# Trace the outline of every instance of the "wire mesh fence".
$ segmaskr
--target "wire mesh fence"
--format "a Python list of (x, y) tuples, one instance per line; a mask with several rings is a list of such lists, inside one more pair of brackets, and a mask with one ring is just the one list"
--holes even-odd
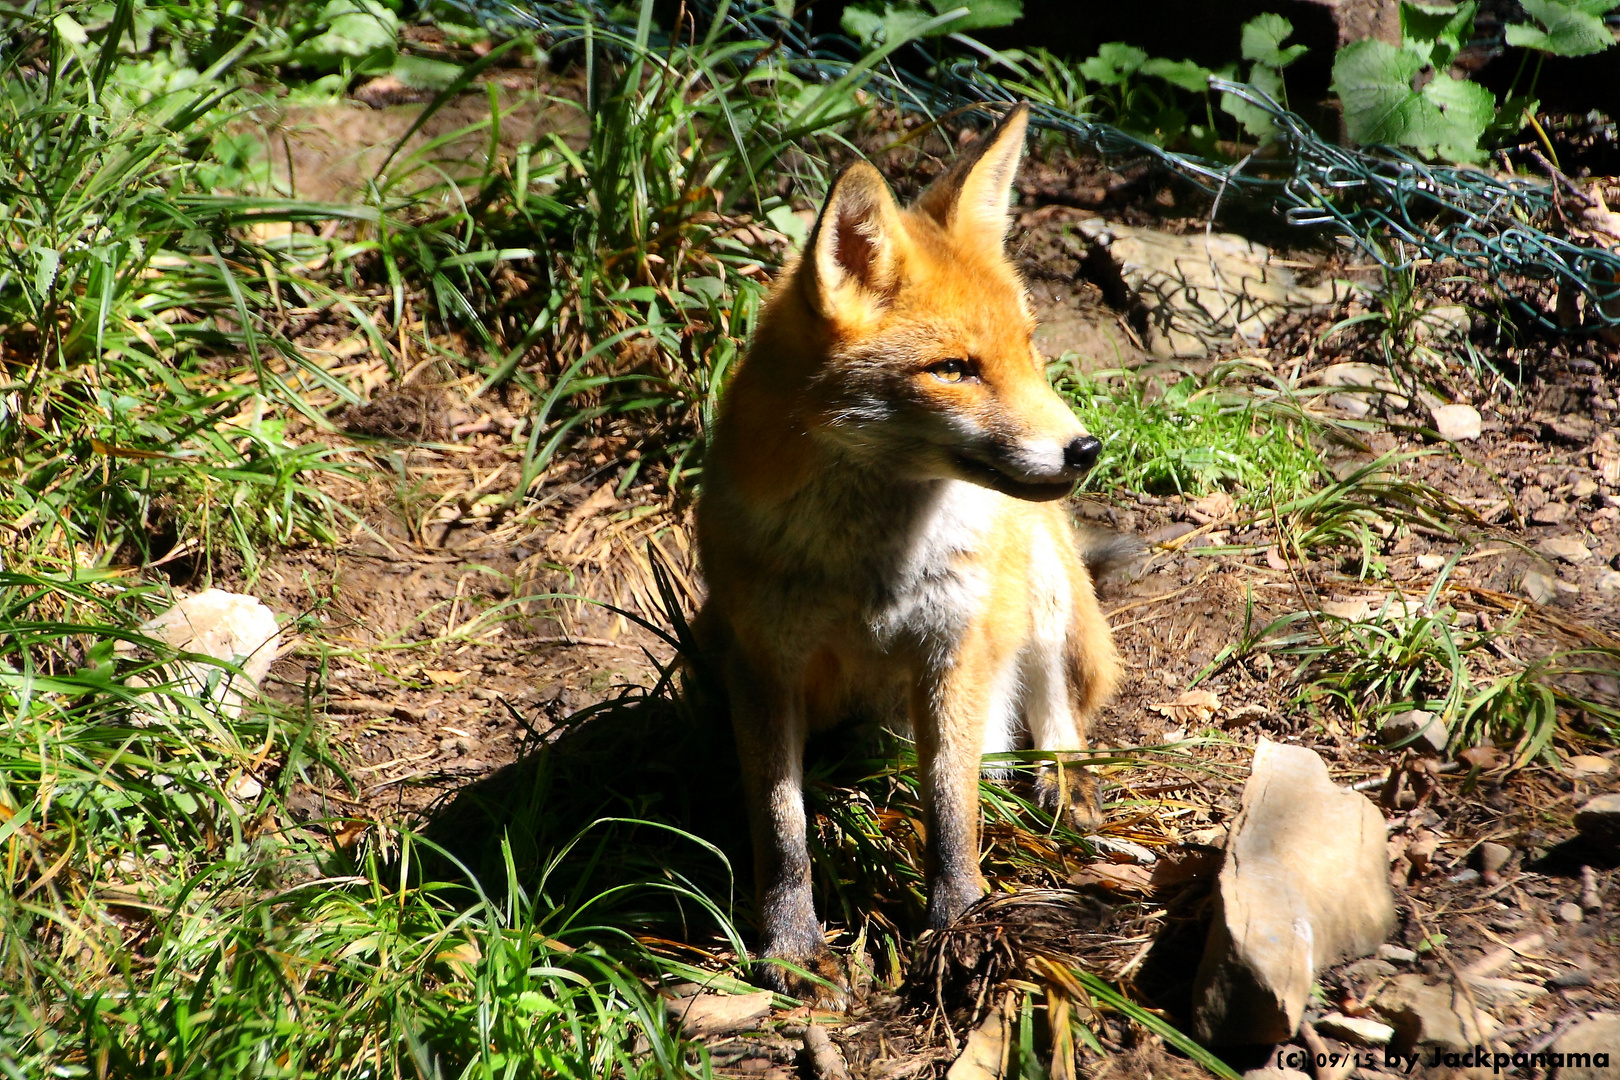
[[(1607, 244), (1577, 224), (1587, 194), (1561, 177), (1538, 178), (1430, 163), (1388, 147), (1349, 148), (1326, 140), (1297, 115), (1251, 86), (1212, 78), (1211, 91), (1236, 95), (1271, 114), (1277, 137), (1264, 153), (1228, 162), (1172, 151), (1085, 114), (1038, 103), (1032, 106), (1032, 122), (1107, 160), (1146, 160), (1208, 192), (1272, 204), (1290, 225), (1341, 234), (1386, 268), (1401, 269), (1423, 260), (1449, 262), (1488, 274), (1529, 319), (1551, 330), (1566, 332), (1620, 326), (1620, 243)], [(996, 73), (998, 55), (960, 34), (926, 45), (917, 41), (861, 71), (865, 49), (843, 34), (815, 33), (804, 17), (795, 17), (770, 0), (688, 0), (684, 8), (704, 33), (723, 39), (761, 42), (760, 50), (738, 52), (735, 63), (749, 65), (767, 52), (801, 78), (831, 82), (859, 70), (867, 88), (899, 108), (937, 118), (952, 113), (992, 116), (1018, 97)], [(545, 3), (520, 0), (456, 0), (488, 24), (540, 31), (553, 43), (634, 41), (638, 28), (623, 22), (625, 8), (610, 8), (598, 2)], [(643, 40), (664, 45), (643, 27)]]

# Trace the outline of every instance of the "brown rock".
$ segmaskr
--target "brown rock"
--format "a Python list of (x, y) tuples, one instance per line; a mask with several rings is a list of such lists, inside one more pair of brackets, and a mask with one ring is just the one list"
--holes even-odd
[(769, 1016), (773, 995), (769, 990), (739, 995), (702, 994), (666, 1002), (666, 1009), (671, 1019), (688, 1038), (704, 1038), (744, 1031)]
[(1409, 974), (1396, 977), (1371, 1000), (1372, 1007), (1387, 1019), (1396, 1032), (1392, 1044), (1398, 1052), (1409, 1052), (1415, 1047), (1425, 1045), (1438, 1047), (1445, 1050), (1462, 1051), (1487, 1040), (1497, 1027), (1496, 1023), (1486, 1012), (1473, 1010), (1466, 997), (1449, 982), (1430, 983), (1423, 975)]
[(1320, 971), (1338, 962), (1372, 953), (1395, 925), (1393, 896), (1389, 886), (1384, 819), (1370, 800), (1332, 784), (1323, 760), (1311, 750), (1261, 740), (1233, 827), (1218, 885), (1216, 912), (1195, 984), (1193, 1021), (1196, 1037), (1210, 1045), (1283, 1042), (1295, 1034), (1312, 983)]

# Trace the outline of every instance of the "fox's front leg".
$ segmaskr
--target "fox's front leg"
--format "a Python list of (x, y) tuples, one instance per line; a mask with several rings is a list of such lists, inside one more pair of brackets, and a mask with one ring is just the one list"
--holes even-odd
[(945, 668), (924, 678), (914, 693), (911, 706), (913, 730), (917, 748), (926, 828), (925, 860), (928, 886), (928, 926), (934, 929), (945, 929), (985, 892), (987, 887), (979, 868), (979, 779), (987, 712), (997, 704), (992, 699), (992, 659), (986, 648), (969, 646), (958, 650)]
[[(762, 936), (757, 978), (772, 989), (831, 1010), (843, 1010), (848, 1004), (847, 980), (841, 965), (826, 944), (813, 905), (802, 780), (805, 731), (802, 703), (779, 679), (738, 657), (729, 666), (727, 684), (743, 777), (755, 862), (756, 893)], [(770, 962), (783, 959), (833, 984), (826, 986)]]

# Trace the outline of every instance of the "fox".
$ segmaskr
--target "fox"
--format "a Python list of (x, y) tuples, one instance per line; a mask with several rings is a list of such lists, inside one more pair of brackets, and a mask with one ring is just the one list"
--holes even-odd
[(802, 250), (779, 272), (716, 416), (695, 513), (699, 561), (709, 592), (691, 626), (701, 655), (725, 695), (738, 750), (753, 848), (760, 931), (756, 981), (825, 1009), (847, 1009), (850, 986), (814, 912), (802, 782), (805, 739), (855, 713), (887, 715), (915, 741), (924, 817), (928, 928), (945, 929), (987, 890), (979, 865), (978, 785), (982, 755), (1028, 747), (1054, 755), (1035, 783), (1041, 802), (1087, 831), (1102, 821), (1095, 778), (1071, 757), (1086, 746), (1087, 724), (1115, 690), (1121, 664), (1087, 564), (1087, 546), (1061, 501), (1097, 460), (1102, 447), (1050, 384), (1032, 336), (1036, 325), (1019, 271), (1006, 252), (1013, 179), (1023, 153), (1030, 111), (1021, 103), (905, 208), (871, 163), (852, 163), (837, 176)]

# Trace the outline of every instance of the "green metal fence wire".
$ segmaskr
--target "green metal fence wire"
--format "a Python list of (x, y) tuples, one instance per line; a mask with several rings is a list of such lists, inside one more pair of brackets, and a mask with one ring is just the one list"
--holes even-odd
[[(1096, 119), (1039, 103), (1032, 106), (1032, 122), (1110, 161), (1150, 162), (1210, 193), (1268, 203), (1293, 226), (1334, 232), (1348, 239), (1383, 266), (1401, 270), (1423, 260), (1454, 263), (1488, 274), (1530, 320), (1559, 333), (1620, 325), (1620, 252), (1567, 229), (1556, 181), (1431, 164), (1390, 147), (1343, 147), (1325, 140), (1300, 117), (1249, 85), (1211, 79), (1211, 91), (1236, 95), (1270, 112), (1277, 132), (1275, 145), (1233, 163), (1173, 152)], [(951, 112), (983, 114), (987, 120), (1018, 97), (994, 72), (1005, 61), (969, 37), (952, 35), (930, 48), (918, 42), (865, 73), (867, 88), (900, 108), (936, 118)], [(861, 46), (841, 34), (815, 34), (806, 19), (786, 16), (771, 0), (688, 0), (685, 7), (703, 27), (722, 20), (721, 36), (771, 43), (770, 51), (801, 78), (828, 81), (845, 76), (862, 56)], [(517, 0), (454, 0), (489, 25), (540, 31), (555, 45), (581, 41), (591, 28), (610, 32), (594, 37), (632, 39), (637, 28), (623, 22), (628, 7), (610, 8), (594, 0), (558, 4)], [(1574, 296), (1584, 297), (1585, 317), (1579, 326), (1564, 325), (1546, 296), (1561, 291), (1565, 314)], [(751, 63), (754, 57), (740, 53), (737, 63)]]

